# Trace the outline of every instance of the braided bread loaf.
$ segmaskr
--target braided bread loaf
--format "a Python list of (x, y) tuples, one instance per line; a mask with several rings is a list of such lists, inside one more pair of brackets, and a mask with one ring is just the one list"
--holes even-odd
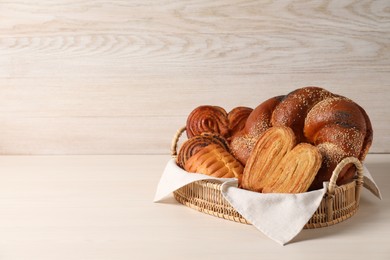
[[(320, 150), (323, 160), (322, 164), (309, 190), (321, 188), (323, 181), (328, 181), (336, 165), (345, 157), (353, 156), (363, 161), (371, 145), (373, 133), (370, 120), (363, 108), (347, 98), (337, 95), (318, 87), (305, 87), (294, 91), (285, 96), (281, 96), (269, 99), (255, 108), (248, 118), (243, 129), (232, 136), (230, 147), (232, 153), (244, 166), (256, 142), (265, 131), (272, 126), (284, 126), (292, 129), (297, 139), (297, 143), (306, 142), (315, 145)], [(348, 165), (339, 175), (338, 184), (343, 184), (350, 181), (354, 177), (355, 171), (354, 166)]]

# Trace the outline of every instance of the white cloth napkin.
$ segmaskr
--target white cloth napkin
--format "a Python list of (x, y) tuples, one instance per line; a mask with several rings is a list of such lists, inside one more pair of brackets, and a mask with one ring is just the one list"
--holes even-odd
[(209, 176), (203, 174), (193, 173), (189, 173), (184, 170), (177, 165), (174, 159), (168, 160), (168, 162), (158, 184), (157, 189), (155, 196), (154, 201), (155, 202), (159, 201), (170, 194), (174, 191), (190, 183), (201, 180), (205, 180), (212, 179), (220, 181), (222, 183), (227, 180), (236, 180), (233, 178), (229, 179), (223, 178), (217, 178)]
[(267, 236), (282, 245), (284, 245), (292, 239), (302, 230), (304, 226), (310, 219), (319, 206), (322, 199), (326, 191), (326, 184), (322, 189), (310, 192), (295, 194), (290, 194), (272, 193), (264, 194), (245, 190), (237, 188), (237, 180), (235, 183), (231, 182), (225, 182), (222, 186), (222, 193), (228, 202), (246, 219), (259, 230)]
[(368, 189), (371, 193), (381, 200), (382, 200), (382, 196), (380, 191), (378, 187), (373, 178), (366, 167), (363, 164), (363, 177), (364, 179), (363, 186)]
[[(233, 178), (227, 179), (216, 178), (202, 174), (192, 173), (188, 173), (178, 166), (173, 158), (167, 164), (158, 185), (154, 200), (154, 202), (158, 202), (176, 190), (186, 185), (195, 181), (211, 179), (220, 181), (222, 184), (222, 193), (226, 200), (246, 219), (254, 226), (264, 234), (283, 246), (296, 236), (300, 232), (319, 206), (324, 195), (327, 189), (327, 182), (322, 189), (298, 194), (280, 194), (272, 193), (264, 194), (245, 190), (237, 188), (237, 180)], [(369, 181), (365, 185), (376, 197), (381, 198), (380, 191), (365, 167), (365, 179)]]

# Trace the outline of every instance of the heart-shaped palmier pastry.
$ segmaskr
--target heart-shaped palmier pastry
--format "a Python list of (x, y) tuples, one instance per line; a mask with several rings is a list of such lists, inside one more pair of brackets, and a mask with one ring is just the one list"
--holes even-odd
[(314, 179), (322, 163), (322, 158), (318, 149), (311, 144), (303, 143), (296, 145), (296, 138), (293, 131), (287, 127), (271, 127), (257, 141), (250, 155), (244, 171), (240, 187), (245, 189), (259, 192), (298, 193), (307, 191)]
[(264, 187), (262, 193), (297, 193), (306, 192), (309, 188), (321, 166), (322, 161), (321, 154), (315, 146), (307, 143), (300, 143), (284, 156), (273, 175), (276, 177), (269, 185)]

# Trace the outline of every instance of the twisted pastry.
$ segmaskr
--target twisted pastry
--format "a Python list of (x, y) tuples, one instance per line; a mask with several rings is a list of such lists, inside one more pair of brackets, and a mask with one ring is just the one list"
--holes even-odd
[(227, 141), (221, 136), (217, 134), (213, 133), (202, 133), (201, 135), (195, 136), (187, 140), (182, 144), (180, 148), (176, 159), (177, 165), (183, 168), (185, 164), (188, 159), (199, 151), (204, 147), (209, 145), (210, 144), (214, 143), (219, 145), (226, 150), (229, 151), (229, 147)]
[(215, 144), (210, 144), (199, 151), (186, 161), (184, 168), (187, 172), (200, 173), (220, 178), (233, 178), (235, 177), (240, 179), (243, 171), (243, 167), (232, 155), (219, 145)]
[(229, 137), (229, 126), (228, 115), (226, 111), (222, 108), (218, 106), (212, 106), (206, 105), (204, 106), (200, 106), (193, 110), (189, 115), (187, 119), (186, 127), (187, 137), (190, 138), (199, 135), (204, 132), (218, 133), (224, 137)]

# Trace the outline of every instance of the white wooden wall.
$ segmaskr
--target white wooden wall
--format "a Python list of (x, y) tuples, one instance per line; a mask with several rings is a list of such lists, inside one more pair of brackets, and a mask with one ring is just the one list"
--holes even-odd
[(351, 0), (301, 1), (200, 0), (196, 1), (168, 0), (110, 0), (30, 1), (26, 0), (0, 1), (0, 154), (168, 154), (171, 138), (177, 128), (184, 124), (187, 114), (199, 104), (213, 104), (223, 106), (228, 110), (238, 105), (255, 106), (269, 97), (287, 93), (296, 88), (308, 85), (318, 85), (353, 99), (365, 108), (374, 126), (374, 142), (371, 153), (390, 153), (390, 0), (364, 1)]

